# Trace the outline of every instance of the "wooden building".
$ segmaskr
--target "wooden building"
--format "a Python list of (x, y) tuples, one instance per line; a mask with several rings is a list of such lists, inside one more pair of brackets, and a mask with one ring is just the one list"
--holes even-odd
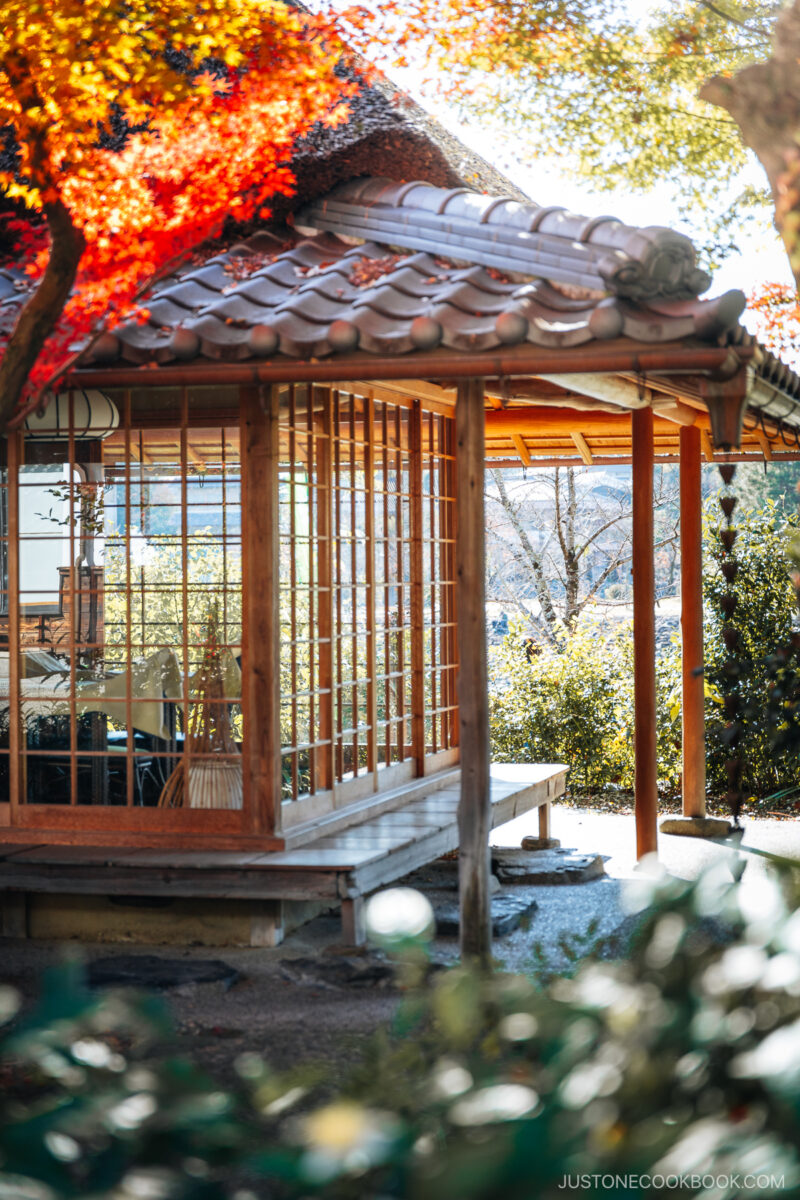
[[(25, 895), (197, 896), (252, 905), (251, 941), (279, 940), (287, 902), (341, 903), (347, 941), (361, 940), (361, 900), (371, 890), (461, 844), (465, 952), (487, 954), (487, 839), (490, 826), (538, 806), (542, 835), (569, 763), (496, 767), (490, 777), (484, 606), (483, 465), (632, 462), (634, 473), (637, 837), (641, 854), (656, 847), (652, 479), (654, 461), (681, 461), (682, 492), (687, 813), (703, 811), (700, 569), (700, 462), (704, 459), (796, 456), (800, 382), (741, 329), (742, 293), (701, 300), (708, 283), (688, 239), (665, 229), (635, 229), (457, 185), (441, 153), (422, 183), (363, 175), (342, 157), (324, 194), (307, 182), (293, 219), (207, 253), (157, 286), (146, 323), (123, 325), (93, 343), (44, 417), (8, 438), (2, 467), (0, 655), (0, 885), (7, 930), (25, 931)], [(19, 303), (12, 272), (0, 273), (0, 317)], [(371, 162), (390, 172), (392, 140)]]

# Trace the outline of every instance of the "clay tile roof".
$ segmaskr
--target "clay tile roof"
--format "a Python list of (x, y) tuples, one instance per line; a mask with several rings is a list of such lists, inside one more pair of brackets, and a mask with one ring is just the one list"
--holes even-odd
[(736, 328), (745, 300), (739, 291), (705, 302), (697, 294), (709, 281), (696, 267), (693, 246), (684, 236), (659, 228), (634, 229), (611, 218), (591, 219), (507, 197), (492, 197), (463, 188), (441, 189), (425, 183), (396, 184), (385, 179), (363, 178), (341, 185), (297, 214), (297, 231), (264, 231), (160, 283), (149, 303), (149, 322), (127, 324), (106, 335), (87, 354), (85, 363), (158, 363), (195, 358), (240, 360), (280, 354), (292, 358), (320, 358), (356, 350), (399, 355), (441, 347), (468, 352), (525, 342), (552, 349), (620, 337), (654, 343), (686, 338), (714, 341)]
[(559, 208), (547, 208), (503, 198), (488, 197), (463, 188), (443, 189), (425, 183), (403, 184), (372, 178), (350, 181), (337, 187), (329, 196), (311, 203), (296, 215), (297, 224), (353, 237), (372, 238), (392, 245), (447, 254), (505, 272), (537, 277), (592, 291), (606, 292), (634, 301), (693, 299), (710, 286), (710, 277), (697, 267), (694, 247), (687, 237), (662, 227), (634, 228), (610, 217), (588, 219)]

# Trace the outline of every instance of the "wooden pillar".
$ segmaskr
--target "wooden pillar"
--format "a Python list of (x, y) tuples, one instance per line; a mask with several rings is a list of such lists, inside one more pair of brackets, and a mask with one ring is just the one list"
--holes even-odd
[(365, 566), (366, 628), (367, 633), (366, 662), (367, 694), (367, 769), (373, 779), (373, 787), (376, 792), (379, 786), (378, 761), (378, 712), (377, 647), (378, 625), (376, 613), (375, 510), (375, 438), (374, 399), (370, 394), (365, 400), (364, 486), (365, 492), (364, 531), (366, 561)]
[(692, 425), (680, 429), (680, 512), (681, 590), (682, 698), (682, 799), (684, 816), (705, 817), (705, 785), (704, 681), (700, 671), (703, 661), (701, 438), (699, 429)]
[(334, 670), (334, 535), (334, 507), (333, 484), (334, 446), (333, 393), (330, 388), (316, 389), (309, 384), (308, 393), (309, 412), (313, 413), (317, 400), (322, 399), (322, 434), (316, 436), (317, 561), (318, 605), (317, 611), (318, 679), (318, 726), (317, 735), (320, 745), (315, 754), (316, 789), (335, 789), (336, 767), (335, 761), (336, 705)]
[(637, 858), (657, 850), (656, 680), (655, 665), (655, 584), (653, 538), (654, 529), (653, 494), (654, 450), (652, 409), (635, 410), (632, 416), (633, 552), (634, 675), (634, 708), (635, 807)]
[(414, 399), (409, 416), (409, 474), (411, 539), (410, 544), (410, 609), (411, 631), (411, 739), (416, 766), (415, 775), (424, 776), (426, 762), (425, 709), (424, 601), (423, 512), (422, 412), (419, 400)]
[(456, 599), (459, 663), (458, 695), (460, 716), (461, 784), (459, 811), (459, 838), (460, 942), (462, 958), (488, 968), (491, 951), (490, 895), (489, 891), (490, 773), (487, 653), (485, 614), (484, 423), (484, 381), (471, 379), (458, 384), (456, 408), (456, 473), (458, 514), (456, 544)]
[(280, 647), (279, 546), (278, 507), (279, 419), (278, 387), (268, 388), (263, 407), (257, 387), (242, 388), (241, 401), (243, 589), (243, 702), (245, 722), (243, 755), (245, 827), (251, 834), (279, 835), (281, 826)]

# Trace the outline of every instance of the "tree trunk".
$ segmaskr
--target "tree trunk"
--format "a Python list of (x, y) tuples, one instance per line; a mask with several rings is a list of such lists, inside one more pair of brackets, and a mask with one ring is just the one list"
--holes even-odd
[(776, 22), (772, 55), (768, 60), (745, 67), (730, 77), (716, 76), (707, 81), (699, 93), (702, 99), (727, 111), (736, 123), (745, 142), (756, 154), (767, 175), (775, 204), (775, 225), (783, 241), (799, 292), (800, 288), (800, 67), (800, 0), (795, 0), (781, 12)]
[(45, 212), (51, 240), (50, 257), (41, 282), (21, 310), (0, 358), (0, 430), (6, 430), (15, 413), (27, 379), (47, 339), (55, 328), (74, 284), (85, 243), (82, 232), (76, 228), (65, 205), (59, 200), (47, 206)]
[(576, 537), (577, 501), (573, 468), (566, 468), (567, 484), (567, 502), (564, 540), (566, 544), (564, 557), (565, 563), (565, 624), (571, 632), (574, 628), (581, 610), (579, 602), (580, 578), (580, 561), (576, 549)]
[(556, 631), (560, 626), (559, 619), (552, 602), (549, 587), (542, 560), (536, 553), (528, 535), (519, 517), (518, 511), (508, 495), (501, 471), (493, 469), (492, 477), (497, 488), (501, 505), (507, 516), (518, 539), (525, 560), (531, 569), (544, 623), (543, 628), (551, 644), (557, 644)]

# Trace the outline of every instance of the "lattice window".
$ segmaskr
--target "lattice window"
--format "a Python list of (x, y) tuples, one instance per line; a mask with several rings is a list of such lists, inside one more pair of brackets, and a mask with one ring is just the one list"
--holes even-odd
[(375, 556), (376, 604), (381, 624), (376, 651), (376, 677), (378, 700), (377, 728), (378, 762), (384, 765), (404, 761), (413, 755), (411, 719), (413, 705), (412, 680), (411, 550), (412, 534), (410, 456), (411, 411), (398, 405), (377, 402), (375, 406), (374, 430), (375, 510)]
[(425, 737), (428, 750), (433, 753), (456, 746), (458, 714), (456, 692), (457, 663), (455, 597), (455, 466), (452, 419), (430, 412), (422, 414), (422, 467), (421, 476), (423, 537), (424, 627)]
[[(190, 420), (186, 395), (173, 427), (136, 428), (125, 410), (118, 428), (107, 437), (79, 437), (74, 427), (53, 441), (31, 436), (10, 444), (19, 457), (5, 490), (3, 560), (6, 604), (7, 645), (0, 650), (0, 767), (18, 804), (156, 809), (169, 797), (186, 807), (241, 807), (241, 505), (238, 425), (220, 426)], [(180, 788), (171, 773), (180, 764)]]
[(379, 771), (455, 747), (454, 501), (453, 496), (452, 420), (445, 415), (423, 414), (415, 401), (393, 403), (340, 389), (296, 385), (285, 390), (281, 402), (281, 486), (280, 490), (282, 685), (281, 716), (285, 800), (348, 784)]

